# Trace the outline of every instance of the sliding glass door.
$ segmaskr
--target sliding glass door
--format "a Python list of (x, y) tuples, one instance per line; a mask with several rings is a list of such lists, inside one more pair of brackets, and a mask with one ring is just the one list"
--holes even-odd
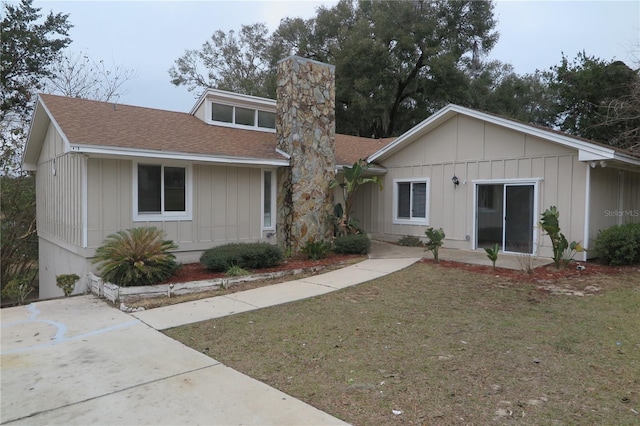
[(534, 194), (535, 188), (534, 184), (506, 183), (496, 184), (478, 184), (476, 191), (476, 248), (491, 248), (497, 243), (502, 251), (525, 253), (533, 253), (533, 245)]

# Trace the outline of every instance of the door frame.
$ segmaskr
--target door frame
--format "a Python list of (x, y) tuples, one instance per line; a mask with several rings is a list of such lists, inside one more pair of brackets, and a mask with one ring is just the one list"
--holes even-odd
[[(478, 250), (477, 233), (477, 222), (478, 216), (477, 207), (477, 197), (478, 185), (503, 185), (503, 188), (508, 185), (513, 186), (520, 186), (533, 185), (534, 189), (533, 198), (533, 220), (531, 224), (533, 230), (532, 253), (528, 253), (534, 255), (538, 250), (538, 232), (536, 232), (538, 218), (539, 182), (543, 181), (543, 178), (515, 178), (511, 179), (489, 179), (473, 180), (473, 199), (472, 222), (472, 249)], [(503, 190), (503, 225), (501, 251), (508, 254), (522, 254), (524, 253), (506, 251), (502, 250), (504, 247), (504, 216), (506, 205), (506, 190)]]

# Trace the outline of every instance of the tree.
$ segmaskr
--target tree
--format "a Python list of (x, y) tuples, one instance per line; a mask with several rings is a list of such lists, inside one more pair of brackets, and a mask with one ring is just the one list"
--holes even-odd
[(50, 66), (50, 74), (46, 82), (46, 91), (70, 97), (106, 101), (117, 100), (124, 94), (123, 87), (126, 82), (136, 77), (136, 71), (114, 64), (109, 68), (103, 60), (97, 61), (90, 59), (87, 53), (79, 52), (80, 53), (63, 55)]
[[(268, 49), (267, 29), (265, 24), (261, 23), (250, 25), (243, 25), (238, 35), (232, 30), (227, 34), (220, 30), (214, 31), (210, 41), (205, 42), (200, 50), (186, 50), (183, 56), (178, 59), (169, 71), (172, 83), (177, 86), (186, 85), (189, 91), (200, 91), (207, 88), (214, 88), (258, 96), (272, 96), (275, 91), (275, 80), (269, 78), (267, 53)], [(200, 71), (203, 66), (205, 71)]]
[(217, 30), (201, 50), (187, 50), (170, 71), (172, 84), (188, 86), (190, 91), (212, 87), (254, 95), (272, 97), (275, 93), (276, 61), (293, 54), (336, 65), (336, 131), (342, 133), (373, 137), (396, 135), (408, 129), (445, 104), (463, 97), (467, 79), (463, 68), (466, 58), (477, 59), (492, 48), (499, 36), (494, 31), (493, 4), (488, 1), (415, 0), (398, 2), (371, 0), (342, 0), (330, 8), (320, 7), (312, 19), (283, 19), (277, 30), (269, 38), (264, 24), (244, 25), (237, 39), (232, 31), (227, 34)]
[(40, 9), (32, 7), (32, 0), (22, 0), (18, 6), (3, 2), (4, 16), (0, 24), (2, 48), (0, 75), (0, 133), (1, 155), (0, 159), (1, 201), (1, 266), (0, 281), (3, 287), (14, 278), (31, 283), (35, 275), (33, 268), (37, 260), (37, 239), (35, 233), (35, 185), (33, 176), (19, 172), (19, 163), (24, 146), (26, 124), (31, 114), (36, 91), (42, 89), (44, 78), (50, 75), (50, 66), (56, 59), (60, 51), (69, 44), (68, 31), (72, 25), (67, 21), (68, 15), (49, 13), (40, 24)]
[[(349, 0), (343, 0), (331, 8), (319, 8), (316, 17), (305, 22), (308, 30), (305, 35), (298, 20), (283, 21), (277, 31), (273, 41), (283, 47), (272, 51), (293, 50), (296, 54), (336, 65), (336, 119), (338, 132), (367, 136), (382, 137), (399, 134), (416, 124), (434, 111), (462, 94), (460, 88), (467, 78), (461, 68), (466, 56), (478, 57), (492, 48), (499, 36), (494, 32), (493, 3), (484, 1), (425, 1), (419, 0), (399, 2), (373, 1), (360, 1), (357, 5)], [(293, 34), (293, 40), (285, 39)]]
[(634, 71), (621, 61), (608, 62), (588, 55), (583, 51), (571, 62), (563, 55), (561, 63), (551, 68), (549, 87), (555, 99), (553, 124), (561, 130), (577, 136), (621, 147), (633, 146), (633, 135), (637, 135), (640, 124), (640, 117), (632, 111), (639, 106), (633, 100), (638, 98), (634, 94), (639, 83), (638, 71)]

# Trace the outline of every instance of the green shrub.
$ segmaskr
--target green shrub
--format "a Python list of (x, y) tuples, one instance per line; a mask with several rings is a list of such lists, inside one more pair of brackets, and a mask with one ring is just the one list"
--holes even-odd
[(255, 269), (272, 267), (277, 265), (283, 260), (283, 252), (279, 247), (266, 243), (231, 243), (212, 248), (204, 252), (200, 258), (200, 262), (210, 271), (224, 272), (235, 266), (246, 269)]
[(232, 277), (245, 276), (250, 274), (250, 272), (236, 265), (235, 265), (231, 267), (225, 272), (226, 277), (227, 276)]
[(491, 248), (484, 248), (485, 252), (487, 253), (487, 257), (492, 261), (493, 268), (495, 269), (496, 267), (496, 263), (498, 256), (500, 247), (498, 243), (495, 243), (493, 247)]
[(370, 251), (371, 242), (366, 234), (349, 234), (347, 235), (336, 238), (334, 242), (334, 252), (342, 254), (366, 254)]
[(62, 289), (65, 296), (66, 297), (70, 296), (73, 292), (76, 282), (81, 278), (76, 274), (64, 274), (56, 276), (56, 286)]
[(322, 259), (326, 257), (331, 251), (331, 244), (327, 242), (323, 241), (318, 241), (310, 240), (301, 248), (301, 252), (306, 255), (309, 259), (316, 260)]
[(32, 279), (31, 277), (23, 277), (21, 278), (15, 278), (9, 281), (2, 291), (1, 293), (3, 298), (7, 298), (21, 305), (25, 302), (29, 294), (32, 292), (33, 288), (31, 285)]
[(404, 236), (398, 240), (398, 245), (402, 246), (411, 247), (421, 247), (423, 244), (420, 239), (419, 237), (406, 235), (407, 236)]
[(429, 250), (433, 253), (435, 262), (439, 264), (439, 249), (444, 243), (445, 234), (442, 228), (436, 229), (432, 227), (428, 227), (425, 231), (426, 237), (427, 235), (427, 240), (425, 244), (426, 250)]
[(162, 281), (170, 277), (177, 270), (178, 265), (175, 261), (175, 256), (168, 251), (178, 247), (173, 241), (163, 240), (164, 233), (159, 229), (152, 227), (140, 227), (118, 232), (107, 237), (103, 245), (96, 250), (96, 257), (91, 261), (98, 265), (98, 271), (104, 281), (110, 282), (119, 286), (130, 286), (151, 285)]
[(609, 265), (627, 265), (640, 263), (640, 223), (631, 223), (623, 225), (617, 225), (600, 231), (595, 241), (594, 248), (601, 261)]

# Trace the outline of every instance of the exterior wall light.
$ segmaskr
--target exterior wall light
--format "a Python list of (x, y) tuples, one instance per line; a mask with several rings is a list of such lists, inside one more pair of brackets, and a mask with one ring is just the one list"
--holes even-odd
[(452, 180), (453, 184), (456, 186), (458, 186), (460, 182), (459, 181), (458, 177), (454, 175), (451, 180)]

